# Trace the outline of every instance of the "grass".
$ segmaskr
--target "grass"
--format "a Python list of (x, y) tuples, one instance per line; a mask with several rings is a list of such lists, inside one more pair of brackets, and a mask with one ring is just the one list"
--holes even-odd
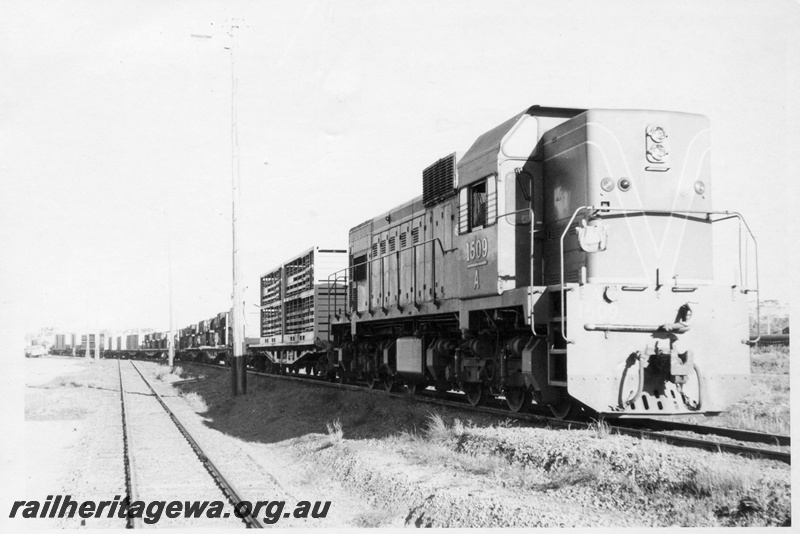
[(736, 461), (727, 456), (693, 455), (675, 452), (671, 447), (655, 442), (637, 441), (613, 435), (604, 421), (598, 421), (585, 431), (571, 431), (570, 436), (554, 434), (527, 443), (503, 437), (502, 426), (478, 427), (454, 419), (449, 423), (439, 413), (429, 413), (423, 431), (399, 433), (390, 445), (412, 463), (443, 471), (457, 471), (485, 478), (484, 485), (499, 484), (512, 490), (536, 492), (565, 490), (590, 492), (598, 498), (634, 503), (639, 501), (673, 515), (678, 524), (688, 526), (715, 523), (728, 526), (777, 525), (790, 521), (789, 486), (765, 477), (760, 466)]
[[(536, 501), (538, 492), (557, 492), (567, 500), (578, 494), (598, 506), (623, 510), (657, 510), (663, 525), (710, 526), (781, 525), (790, 518), (788, 475), (749, 467), (745, 460), (731, 458), (727, 455), (693, 452), (613, 434), (602, 419), (584, 431), (558, 431), (519, 427), (513, 422), (475, 414), (473, 420), (458, 419), (463, 413), (444, 408), (433, 411), (420, 403), (382, 398), (376, 394), (305, 387), (301, 390), (293, 383), (256, 379), (249, 381), (247, 398), (231, 398), (226, 374), (218, 377), (179, 386), (186, 391), (196, 391), (208, 406), (208, 424), (224, 432), (266, 444), (311, 435), (332, 456), (360, 454), (361, 449), (375, 447), (393, 459), (388, 465), (413, 472), (422, 471), (428, 478), (442, 475), (461, 484), (483, 487), (487, 492), (508, 490)], [(749, 400), (753, 413), (741, 412), (743, 418), (755, 420), (781, 403), (779, 395), (785, 395), (788, 415), (788, 389), (769, 382), (779, 374), (757, 374), (755, 370), (788, 371), (788, 355), (764, 350), (753, 358), (756, 397)], [(385, 526), (398, 519), (387, 511), (366, 511), (353, 522), (359, 526)], [(252, 425), (253, 420), (263, 421), (263, 425)], [(343, 428), (348, 428), (348, 437), (345, 441)]]
[(703, 469), (691, 469), (679, 484), (681, 493), (698, 497), (709, 497), (719, 494), (739, 493), (746, 494), (756, 485), (759, 478), (759, 474), (754, 466), (750, 465), (744, 468), (738, 465), (735, 469), (729, 465), (712, 464)]
[(790, 347), (779, 346), (751, 347), (751, 360), (750, 391), (743, 399), (731, 406), (719, 416), (714, 418), (694, 417), (681, 421), (693, 421), (697, 423), (771, 433), (789, 435), (791, 430), (790, 419)]
[(750, 430), (790, 435), (790, 347), (778, 346), (768, 346), (766, 347), (754, 347), (751, 351), (751, 388), (749, 394), (741, 401), (734, 405), (717, 419), (718, 424)]
[(755, 346), (751, 351), (751, 371), (755, 374), (779, 374), (788, 375), (790, 370), (790, 346)]

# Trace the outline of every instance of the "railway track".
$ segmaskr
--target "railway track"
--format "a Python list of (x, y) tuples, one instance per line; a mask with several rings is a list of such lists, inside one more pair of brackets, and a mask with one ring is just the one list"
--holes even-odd
[[(696, 424), (673, 421), (667, 421), (651, 419), (631, 419), (621, 424), (628, 428), (637, 428), (655, 431), (677, 431), (690, 432), (702, 435), (714, 435), (744, 442), (761, 443), (778, 446), (791, 447), (791, 436), (776, 434)], [(616, 426), (619, 422), (612, 422)]]
[[(674, 445), (735, 454), (751, 457), (768, 459), (791, 464), (791, 455), (790, 451), (751, 446), (750, 443), (762, 443), (787, 447), (791, 445), (791, 438), (786, 436), (726, 428), (658, 420), (633, 419), (613, 421), (609, 424), (610, 432), (664, 442)], [(414, 397), (419, 402), (488, 414), (539, 425), (547, 425), (557, 428), (589, 428), (597, 423), (591, 421), (561, 420), (553, 417), (535, 413), (515, 413), (496, 406), (473, 407), (465, 399), (461, 400), (455, 394), (448, 394), (443, 398), (431, 391), (417, 391)], [(315, 384), (324, 387), (336, 388), (354, 391), (364, 391), (375, 394), (403, 398), (407, 397), (408, 393), (395, 393), (369, 389), (363, 386), (330, 382), (317, 377), (301, 375), (279, 375), (260, 372), (248, 369), (248, 373), (257, 376)], [(732, 442), (677, 434), (673, 432), (689, 432), (703, 436), (716, 436), (738, 441)], [(228, 371), (229, 367), (193, 362), (181, 362), (181, 364), (188, 364), (211, 368), (221, 371)]]
[[(126, 487), (130, 502), (139, 501), (146, 503), (157, 501), (221, 501), (224, 507), (220, 518), (210, 518), (203, 514), (194, 518), (161, 516), (159, 527), (192, 527), (199, 526), (264, 528), (259, 519), (248, 514), (238, 519), (234, 511), (242, 499), (230, 481), (226, 479), (132, 360), (125, 365), (118, 360), (123, 423)], [(142, 519), (128, 516), (127, 528), (142, 528)]]

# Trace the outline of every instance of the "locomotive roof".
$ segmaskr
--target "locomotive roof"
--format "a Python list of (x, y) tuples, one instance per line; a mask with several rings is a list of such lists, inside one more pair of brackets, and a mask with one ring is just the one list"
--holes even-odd
[(372, 225), (373, 230), (383, 227), (403, 219), (412, 214), (423, 209), (422, 200), (422, 196), (420, 195), (403, 203), (398, 205), (387, 211), (363, 222), (350, 229), (348, 233), (352, 233), (366, 226)]
[(551, 117), (568, 119), (576, 116), (587, 110), (584, 109), (542, 107), (535, 105), (509, 119), (478, 137), (458, 163), (458, 185), (461, 187), (495, 172), (497, 168), (497, 157), (503, 139), (519, 120), (522, 116), (527, 115), (542, 117)]
[[(551, 117), (569, 119), (587, 110), (582, 109), (568, 108), (542, 107), (534, 105), (478, 137), (470, 148), (458, 162), (458, 183), (459, 187), (497, 171), (497, 158), (502, 140), (524, 114), (539, 117)], [(379, 215), (369, 219), (349, 229), (350, 234), (371, 225), (372, 231), (390, 224), (390, 219), (400, 220), (414, 212), (424, 209), (422, 205), (423, 197), (418, 196), (399, 205)]]

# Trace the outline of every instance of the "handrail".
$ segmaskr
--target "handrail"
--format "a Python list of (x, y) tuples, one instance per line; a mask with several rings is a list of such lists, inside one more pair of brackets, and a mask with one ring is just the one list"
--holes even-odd
[[(530, 212), (530, 223), (531, 227), (530, 236), (530, 252), (529, 287), (534, 286), (534, 251), (535, 249), (534, 234), (541, 231), (541, 229), (537, 230), (535, 227), (535, 214), (532, 207), (528, 207), (522, 209), (496, 216), (496, 220), (523, 212)], [(533, 316), (533, 306), (530, 310), (531, 316), (531, 329), (534, 334), (536, 334), (535, 329), (535, 320)]]
[[(740, 212), (732, 211), (707, 211), (685, 210), (674, 211), (668, 210), (655, 210), (605, 207), (598, 208), (591, 206), (582, 206), (576, 209), (562, 233), (560, 240), (560, 271), (561, 335), (566, 343), (575, 343), (566, 337), (565, 323), (566, 317), (564, 305), (565, 289), (564, 262), (564, 240), (579, 212), (586, 210), (595, 211), (602, 219), (602, 214), (610, 212), (618, 212), (628, 214), (639, 214), (646, 215), (650, 214), (677, 215), (681, 214), (690, 215), (704, 215), (711, 224), (736, 218), (744, 225), (754, 245), (756, 289), (752, 290), (745, 288), (741, 290), (744, 294), (755, 291), (757, 302), (757, 337), (753, 339), (749, 338), (742, 343), (752, 344), (756, 343), (761, 339), (760, 320), (760, 286), (758, 270), (758, 248), (757, 241), (748, 224)], [(740, 283), (744, 286), (748, 280), (742, 278), (741, 259), (741, 229), (740, 231), (740, 248), (739, 252), (740, 274)], [(710, 217), (714, 215), (722, 215), (723, 217), (716, 219)], [(745, 267), (747, 264), (747, 258), (745, 258)]]
[[(748, 333), (748, 339), (743, 341), (743, 343), (754, 344), (758, 342), (762, 337), (760, 321), (760, 292), (758, 252), (758, 243), (747, 222), (739, 212), (714, 212), (714, 214), (723, 214), (727, 216), (711, 222), (720, 222), (735, 218), (739, 220), (740, 226), (740, 250), (739, 254), (740, 258), (740, 282), (744, 287), (748, 281), (746, 278), (742, 280), (741, 255), (741, 225), (743, 223), (753, 243), (754, 249), (755, 269), (756, 289), (752, 290), (745, 288), (740, 291), (746, 294), (752, 291), (756, 292), (757, 310), (757, 335), (755, 339), (751, 339)], [(747, 259), (745, 256), (745, 269), (747, 265)]]
[(565, 323), (566, 317), (564, 301), (565, 295), (564, 257), (564, 240), (576, 217), (581, 211), (595, 209), (591, 206), (582, 206), (576, 209), (566, 226), (560, 238), (560, 309), (561, 335), (567, 344), (574, 343), (574, 342), (566, 337)]
[[(357, 267), (368, 265), (371, 267), (372, 262), (381, 261), (388, 257), (395, 256), (399, 259), (399, 253), (406, 251), (415, 251), (419, 247), (432, 243), (437, 243), (443, 256), (446, 253), (456, 251), (456, 248), (449, 249), (445, 250), (440, 238), (436, 237), (431, 239), (414, 244), (407, 248), (403, 249), (398, 248), (393, 252), (387, 253), (344, 268), (329, 274), (327, 280), (330, 285), (332, 276), (334, 279), (334, 284), (339, 278), (339, 273), (345, 273), (343, 277), (345, 281), (345, 286), (347, 283), (347, 275), (350, 274), (352, 280), (352, 273), (347, 272), (353, 270)], [(436, 299), (435, 276), (435, 263), (432, 265), (433, 285), (433, 289), (434, 302)], [(330, 292), (328, 296), (329, 311), (330, 309)], [(414, 262), (415, 266), (415, 279), (416, 277), (416, 262)], [(347, 295), (345, 295), (345, 304), (347, 300)], [(372, 310), (370, 302), (370, 312)], [(372, 277), (368, 275), (368, 279)]]

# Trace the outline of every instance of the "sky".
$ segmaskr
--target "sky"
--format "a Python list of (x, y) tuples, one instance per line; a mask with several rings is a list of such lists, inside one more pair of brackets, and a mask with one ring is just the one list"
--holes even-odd
[(231, 307), (231, 110), (235, 101), (241, 187), (239, 247), (249, 313), (248, 335), (257, 336), (258, 275), (314, 245), (346, 249), (348, 229), (421, 193), (421, 169), (453, 151), (465, 152), (479, 135), (534, 104), (557, 107), (659, 109), (700, 113), (711, 118), (713, 207), (743, 212), (759, 242), (762, 297), (786, 301), (797, 257), (792, 204), (798, 197), (800, 3), (793, 1), (409, 1), (3, 1), (0, 28), (0, 188), (4, 207), (0, 212), (0, 320), (6, 330), (22, 333), (49, 326), (71, 331), (169, 326), (170, 262), (176, 328), (197, 322)]

